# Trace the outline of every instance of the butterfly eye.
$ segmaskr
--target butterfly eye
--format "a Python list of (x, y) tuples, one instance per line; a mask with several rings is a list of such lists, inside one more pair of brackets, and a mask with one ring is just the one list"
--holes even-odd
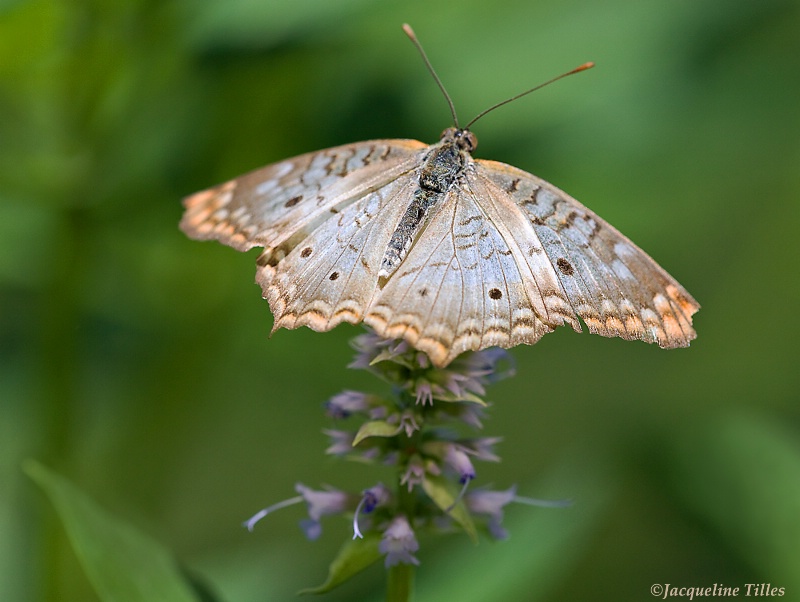
[(477, 138), (471, 131), (467, 130), (462, 130), (458, 139), (459, 145), (460, 147), (469, 152), (474, 151), (477, 146)]
[(449, 127), (442, 131), (440, 136), (440, 140), (444, 140), (447, 138), (452, 139), (456, 139), (458, 130), (453, 127)]

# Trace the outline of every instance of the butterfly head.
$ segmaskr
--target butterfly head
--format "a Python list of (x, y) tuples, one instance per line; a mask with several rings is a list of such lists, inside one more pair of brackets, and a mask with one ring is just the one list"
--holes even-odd
[(467, 129), (463, 129), (455, 127), (451, 127), (444, 130), (441, 134), (440, 141), (454, 144), (456, 146), (461, 150), (471, 153), (477, 148), (477, 138), (472, 132)]

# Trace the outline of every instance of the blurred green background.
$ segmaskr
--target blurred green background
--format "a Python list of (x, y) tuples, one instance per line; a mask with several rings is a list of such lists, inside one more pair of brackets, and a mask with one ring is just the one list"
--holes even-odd
[[(800, 181), (800, 2), (775, 0), (539, 0), (370, 2), (366, 0), (4, 1), (0, 9), (0, 599), (14, 601), (97, 600), (50, 503), (19, 467), (33, 457), (67, 477), (108, 510), (162, 542), (222, 599), (233, 602), (293, 599), (296, 590), (323, 582), (328, 562), (349, 533), (346, 521), (328, 520), (321, 541), (307, 542), (298, 528), (300, 506), (270, 517), (251, 535), (239, 523), (259, 508), (292, 495), (295, 482), (360, 490), (387, 476), (379, 470), (326, 459), (322, 401), (344, 388), (380, 388), (369, 376), (348, 370), (350, 337), (362, 330), (344, 325), (327, 334), (283, 330), (268, 340), (271, 318), (254, 280), (254, 259), (218, 244), (191, 242), (177, 230), (183, 196), (273, 161), (320, 148), (369, 138), (415, 138), (432, 143), (450, 122), (447, 106), (399, 25), (411, 22), (466, 122), (483, 108), (590, 59), (598, 66), (492, 113), (473, 128), (481, 143), (476, 155), (523, 167), (573, 194), (633, 239), (678, 279), (704, 307), (694, 319), (699, 336), (690, 349), (666, 352), (652, 346), (560, 331), (514, 351), (519, 374), (489, 390), (494, 406), (484, 434), (503, 436), (501, 465), (480, 465), (477, 484), (518, 485), (521, 495), (575, 499), (570, 510), (511, 507), (505, 516), (511, 540), (474, 546), (462, 535), (422, 539), (417, 600), (648, 600), (653, 582), (700, 587), (768, 582), (786, 589), (785, 600), (800, 600), (800, 448), (798, 344)], [(381, 600), (384, 570), (375, 566), (323, 600)]]

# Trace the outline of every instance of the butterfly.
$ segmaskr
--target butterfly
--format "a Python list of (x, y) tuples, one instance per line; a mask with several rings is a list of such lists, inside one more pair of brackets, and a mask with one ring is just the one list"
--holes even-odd
[[(275, 317), (273, 330), (303, 326), (325, 332), (343, 322), (364, 323), (385, 339), (402, 339), (429, 356), (434, 365), (441, 368), (465, 351), (532, 343), (565, 323), (581, 333), (581, 320), (592, 334), (656, 343), (663, 348), (685, 347), (696, 337), (691, 316), (701, 307), (675, 279), (625, 236), (566, 193), (530, 173), (500, 162), (472, 158), (478, 140), (468, 127), (487, 110), (461, 129), (448, 96), (456, 126), (445, 129), (436, 144), (400, 139), (364, 141), (309, 153), (270, 165), (184, 199), (183, 231), (194, 240), (214, 239), (241, 251), (261, 246), (256, 279)], [(409, 27), (405, 26), (439, 85), (445, 91)]]

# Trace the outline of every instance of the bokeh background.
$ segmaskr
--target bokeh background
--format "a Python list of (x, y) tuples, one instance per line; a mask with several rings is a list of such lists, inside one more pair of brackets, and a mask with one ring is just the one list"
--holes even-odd
[[(491, 388), (492, 414), (484, 433), (503, 436), (501, 464), (480, 466), (477, 484), (518, 485), (521, 495), (575, 499), (570, 510), (511, 507), (505, 516), (511, 540), (474, 546), (462, 535), (422, 539), (417, 600), (648, 600), (653, 582), (702, 587), (767, 582), (786, 589), (785, 600), (800, 600), (800, 437), (798, 345), (800, 182), (800, 3), (788, 0), (693, 0), (378, 2), (363, 0), (96, 0), (0, 2), (0, 599), (12, 601), (97, 600), (49, 501), (20, 468), (31, 457), (62, 474), (109, 511), (166, 545), (220, 599), (232, 602), (294, 599), (294, 591), (323, 582), (329, 561), (349, 532), (347, 521), (330, 519), (319, 542), (306, 542), (297, 526), (304, 508), (284, 509), (248, 534), (239, 523), (261, 507), (291, 496), (295, 482), (359, 490), (386, 476), (380, 470), (326, 459), (322, 401), (345, 388), (382, 388), (367, 375), (346, 369), (356, 328), (343, 325), (329, 334), (284, 330), (267, 339), (272, 317), (254, 282), (254, 258), (214, 243), (190, 242), (177, 228), (183, 196), (267, 163), (324, 147), (370, 138), (414, 138), (433, 143), (451, 120), (445, 103), (399, 25), (413, 24), (465, 121), (489, 105), (591, 59), (597, 66), (497, 111), (475, 125), (480, 155), (522, 167), (565, 189), (631, 237), (677, 278), (704, 306), (694, 320), (699, 336), (689, 349), (666, 352), (648, 345), (558, 331), (533, 346), (514, 349), (519, 375)], [(377, 565), (323, 600), (381, 600), (385, 572)]]

